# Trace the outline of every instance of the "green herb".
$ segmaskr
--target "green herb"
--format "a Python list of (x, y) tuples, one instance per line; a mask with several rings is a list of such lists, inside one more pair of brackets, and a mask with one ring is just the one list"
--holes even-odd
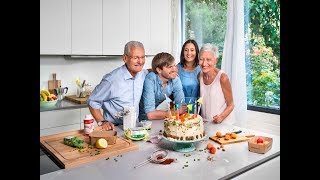
[(74, 147), (80, 148), (80, 149), (84, 148), (84, 141), (80, 139), (77, 137), (67, 136), (69, 137), (65, 137), (64, 140), (64, 144)]

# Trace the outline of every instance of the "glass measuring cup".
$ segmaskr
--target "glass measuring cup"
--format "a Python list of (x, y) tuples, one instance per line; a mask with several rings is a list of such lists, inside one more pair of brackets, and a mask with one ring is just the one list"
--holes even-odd
[(163, 162), (167, 159), (168, 151), (166, 150), (157, 150), (155, 151), (154, 151), (148, 159), (134, 166), (134, 168), (137, 168), (147, 164), (151, 162), (159, 164)]

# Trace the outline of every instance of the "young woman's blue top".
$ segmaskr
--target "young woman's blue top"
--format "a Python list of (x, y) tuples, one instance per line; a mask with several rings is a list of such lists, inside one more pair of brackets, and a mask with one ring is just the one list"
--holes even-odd
[(183, 90), (185, 97), (185, 103), (189, 104), (190, 103), (194, 103), (194, 102), (200, 95), (200, 87), (199, 82), (197, 78), (198, 73), (201, 71), (199, 64), (194, 71), (188, 72), (183, 69), (180, 63), (177, 64), (178, 72), (183, 88)]

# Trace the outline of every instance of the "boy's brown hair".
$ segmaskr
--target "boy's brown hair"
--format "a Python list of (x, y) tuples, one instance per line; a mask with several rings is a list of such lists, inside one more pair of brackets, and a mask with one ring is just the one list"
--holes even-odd
[(156, 68), (160, 68), (162, 70), (164, 66), (168, 66), (175, 62), (175, 61), (174, 57), (170, 54), (165, 52), (161, 52), (154, 56), (154, 57), (152, 61), (152, 71), (157, 74)]

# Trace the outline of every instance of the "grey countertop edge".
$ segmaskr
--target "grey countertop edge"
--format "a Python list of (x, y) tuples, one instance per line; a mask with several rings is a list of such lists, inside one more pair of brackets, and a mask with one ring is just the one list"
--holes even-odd
[(236, 177), (237, 176), (246, 172), (262, 164), (267, 162), (268, 161), (277, 157), (280, 156), (280, 152), (281, 151), (277, 152), (269, 156), (254, 163), (244, 167), (236, 171), (221, 178), (219, 180), (231, 179)]
[(58, 101), (56, 105), (53, 107), (48, 108), (44, 108), (40, 107), (40, 112), (50, 111), (61, 110), (68, 109), (72, 109), (85, 108), (89, 106), (86, 104), (79, 104), (66, 100), (61, 100), (63, 101)]

